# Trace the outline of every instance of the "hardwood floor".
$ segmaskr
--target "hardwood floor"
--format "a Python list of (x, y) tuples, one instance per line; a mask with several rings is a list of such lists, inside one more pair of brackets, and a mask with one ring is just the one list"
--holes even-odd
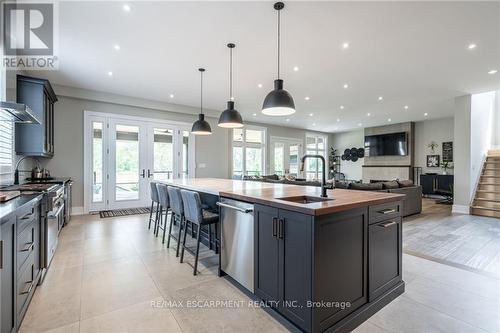
[(500, 219), (471, 215), (451, 214), (451, 205), (435, 204), (435, 200), (423, 198), (423, 213), (403, 219), (403, 249), (406, 253), (415, 255), (447, 264), (500, 278)]

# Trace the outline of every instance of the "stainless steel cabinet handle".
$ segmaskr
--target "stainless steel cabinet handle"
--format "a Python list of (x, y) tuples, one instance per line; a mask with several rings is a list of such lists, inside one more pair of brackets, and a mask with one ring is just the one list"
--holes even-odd
[(20, 294), (29, 294), (31, 291), (33, 287), (33, 281), (30, 281), (25, 284), (29, 284), (29, 286), (27, 289), (26, 287), (22, 290)]
[(220, 207), (223, 207), (239, 211), (245, 213), (249, 213), (253, 212), (253, 208), (246, 208), (246, 209), (234, 206), (220, 202), (216, 202), (216, 205)]
[(277, 237), (277, 218), (275, 217), (273, 217), (272, 222), (272, 233), (273, 237)]
[(284, 221), (283, 219), (279, 219), (278, 222), (278, 237), (281, 239), (285, 238), (284, 237)]
[(2, 240), (0, 240), (0, 269), (3, 269), (3, 249), (4, 241)]
[(25, 247), (20, 251), (22, 252), (27, 252), (32, 250), (34, 246), (34, 242), (30, 242), (32, 243), (26, 243)]
[(387, 228), (393, 225), (395, 225), (398, 223), (395, 221), (391, 221), (381, 224), (377, 225), (384, 228)]
[(385, 215), (388, 214), (395, 213), (396, 211), (396, 209), (383, 209), (385, 210), (381, 210), (378, 212)]

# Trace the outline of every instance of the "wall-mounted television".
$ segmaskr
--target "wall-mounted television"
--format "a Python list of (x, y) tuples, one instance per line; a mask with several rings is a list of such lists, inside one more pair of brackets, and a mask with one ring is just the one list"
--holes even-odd
[(377, 135), (365, 136), (365, 156), (404, 156), (408, 154), (407, 132), (401, 132), (397, 133), (392, 133)]

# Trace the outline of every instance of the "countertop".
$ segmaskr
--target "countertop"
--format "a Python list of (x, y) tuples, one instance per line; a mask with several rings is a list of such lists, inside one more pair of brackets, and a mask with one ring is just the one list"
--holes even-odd
[(46, 179), (36, 179), (30, 180), (32, 179), (27, 179), (26, 178), (25, 183), (37, 183), (64, 184), (72, 180), (70, 177), (52, 177), (54, 178)]
[(17, 197), (6, 202), (0, 203), (0, 223), (4, 222), (3, 220), (9, 215), (14, 212), (18, 209), (34, 200), (40, 200), (44, 194), (39, 194), (21, 195)]
[(189, 179), (177, 179), (163, 182), (165, 184), (196, 191), (224, 197), (286, 209), (306, 214), (315, 216), (328, 214), (366, 206), (402, 200), (406, 195), (381, 192), (363, 191), (339, 189), (327, 190), (327, 196), (335, 200), (303, 204), (281, 200), (278, 198), (309, 195), (310, 196), (319, 197), (321, 193), (320, 187), (269, 183), (260, 182), (211, 178), (191, 178)]

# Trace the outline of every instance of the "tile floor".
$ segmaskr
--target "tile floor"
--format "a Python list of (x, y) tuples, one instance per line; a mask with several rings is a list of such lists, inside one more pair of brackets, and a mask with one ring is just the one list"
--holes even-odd
[[(178, 264), (173, 247), (168, 249), (147, 230), (145, 214), (127, 217), (101, 219), (97, 216), (74, 217), (70, 225), (63, 229), (58, 250), (44, 284), (37, 289), (21, 328), (22, 332), (264, 332), (287, 332), (290, 326), (285, 326), (263, 309), (251, 307), (225, 307), (205, 308), (187, 307), (188, 301), (201, 301), (212, 300), (240, 302), (247, 303), (248, 297), (224, 278), (217, 278), (217, 257), (203, 246), (198, 276), (192, 276), (192, 257), (186, 254), (187, 264)], [(404, 255), (403, 263), (406, 292), (355, 330), (356, 332), (500, 332), (500, 280), (409, 255)]]

